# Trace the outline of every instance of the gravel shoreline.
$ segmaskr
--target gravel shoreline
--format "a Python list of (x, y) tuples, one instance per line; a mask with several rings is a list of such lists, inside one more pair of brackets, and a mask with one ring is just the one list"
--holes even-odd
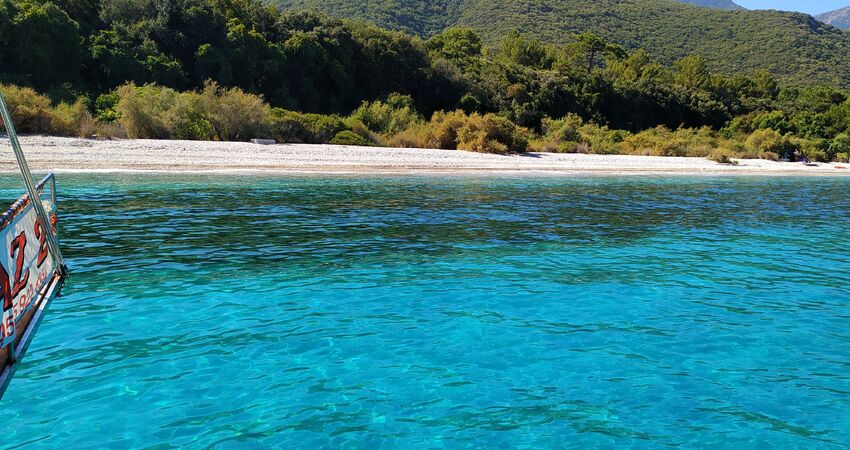
[[(94, 140), (40, 136), (23, 136), (20, 140), (32, 171), (79, 172), (184, 172), (229, 173), (252, 172), (284, 173), (391, 174), (424, 173), (457, 174), (509, 174), (690, 175), (850, 175), (850, 164), (826, 163), (809, 166), (799, 163), (788, 163), (759, 160), (741, 160), (738, 165), (724, 165), (702, 158), (533, 153), (506, 156), (447, 150), (384, 148), (298, 144), (261, 145), (237, 142), (168, 141), (162, 140)], [(9, 157), (0, 162), (0, 172), (14, 172), (18, 168), (9, 149)]]

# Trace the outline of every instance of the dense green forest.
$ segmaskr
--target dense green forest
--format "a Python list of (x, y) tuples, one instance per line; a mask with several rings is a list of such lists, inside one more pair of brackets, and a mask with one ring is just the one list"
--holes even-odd
[(61, 3), (1, 0), (0, 33), (7, 44), (0, 56), (0, 81), (20, 131), (70, 135), (235, 140), (265, 137), (291, 142), (428, 147), (494, 152), (546, 151), (706, 156), (722, 161), (744, 156), (776, 159), (800, 152), (817, 160), (846, 159), (850, 148), (850, 103), (844, 90), (829, 87), (784, 85), (768, 71), (729, 75), (712, 71), (707, 59), (689, 55), (670, 64), (656, 61), (644, 50), (630, 50), (589, 33), (573, 34), (560, 45), (548, 44), (514, 30), (492, 45), (471, 28), (449, 28), (426, 40), (364, 23), (339, 20), (308, 12), (284, 12), (255, 0), (110, 0)]
[(645, 49), (655, 59), (667, 65), (691, 54), (701, 54), (712, 70), (728, 73), (752, 73), (759, 70), (770, 70), (783, 82), (800, 85), (816, 83), (850, 87), (850, 35), (820, 22), (805, 14), (771, 11), (723, 10), (696, 7), (668, 0), (330, 0), (272, 0), (288, 9), (315, 8), (336, 17), (359, 19), (427, 38), (449, 27), (470, 27), (480, 34), (486, 43), (495, 45), (511, 31), (518, 30), (553, 44), (568, 44), (574, 33), (591, 32), (608, 41), (622, 45), (629, 50)]
[(677, 0), (680, 2), (703, 7), (720, 9), (735, 10), (745, 9), (731, 0)]

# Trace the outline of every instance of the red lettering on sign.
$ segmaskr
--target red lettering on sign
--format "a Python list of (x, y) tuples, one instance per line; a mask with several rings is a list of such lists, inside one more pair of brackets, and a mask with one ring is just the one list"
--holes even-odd
[(25, 254), (25, 250), (27, 242), (26, 235), (23, 231), (13, 240), (10, 251), (10, 257), (16, 260), (16, 268), (15, 272), (14, 283), (11, 294), (12, 298), (16, 297), (21, 290), (27, 286), (29, 274), (29, 268), (25, 272), (23, 269)]
[(12, 301), (13, 297), (11, 292), (9, 275), (4, 267), (0, 266), (0, 290), (2, 290), (3, 302), (3, 311), (9, 310), (13, 305)]
[(36, 237), (39, 239), (39, 250), (37, 262), (37, 266), (41, 267), (48, 255), (48, 249), (46, 237), (46, 233), (42, 233), (42, 227), (39, 220), (35, 221), (34, 229)]
[(8, 338), (14, 335), (15, 327), (14, 319), (11, 314), (3, 317), (4, 333), (4, 338)]

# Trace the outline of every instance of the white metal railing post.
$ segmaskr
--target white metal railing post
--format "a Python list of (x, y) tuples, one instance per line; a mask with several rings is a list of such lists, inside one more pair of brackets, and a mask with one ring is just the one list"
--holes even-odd
[(24, 156), (13, 124), (11, 115), (2, 92), (0, 92), (0, 113), (21, 172), (22, 177), (26, 186), (30, 201), (36, 211), (37, 217), (46, 236), (48, 245), (54, 264), (55, 269), (62, 275), (67, 274), (67, 268), (60, 250), (58, 240), (54, 233), (48, 216), (43, 206), (31, 173)]

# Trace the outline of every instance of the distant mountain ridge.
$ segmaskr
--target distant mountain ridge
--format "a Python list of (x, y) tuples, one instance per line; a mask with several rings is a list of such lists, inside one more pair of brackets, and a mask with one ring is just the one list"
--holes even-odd
[(679, 2), (689, 4), (696, 6), (704, 7), (709, 8), (731, 10), (740, 10), (744, 9), (744, 8), (730, 0), (678, 0)]
[[(609, 42), (618, 43), (629, 49), (645, 48), (654, 58), (668, 64), (690, 54), (697, 54), (705, 58), (712, 69), (728, 73), (752, 73), (759, 70), (768, 70), (787, 83), (800, 85), (813, 83), (850, 87), (850, 35), (818, 21), (806, 14), (772, 11), (727, 10), (695, 7), (670, 0), (269, 0), (288, 10), (319, 10), (336, 17), (361, 20), (427, 38), (449, 27), (471, 27), (489, 44), (497, 43), (512, 30), (517, 30), (547, 42), (561, 44), (570, 42), (574, 33), (593, 32)], [(705, 4), (716, 0), (693, 0)]]
[(829, 24), (844, 30), (850, 29), (850, 6), (842, 8), (816, 16), (817, 19), (824, 23)]

